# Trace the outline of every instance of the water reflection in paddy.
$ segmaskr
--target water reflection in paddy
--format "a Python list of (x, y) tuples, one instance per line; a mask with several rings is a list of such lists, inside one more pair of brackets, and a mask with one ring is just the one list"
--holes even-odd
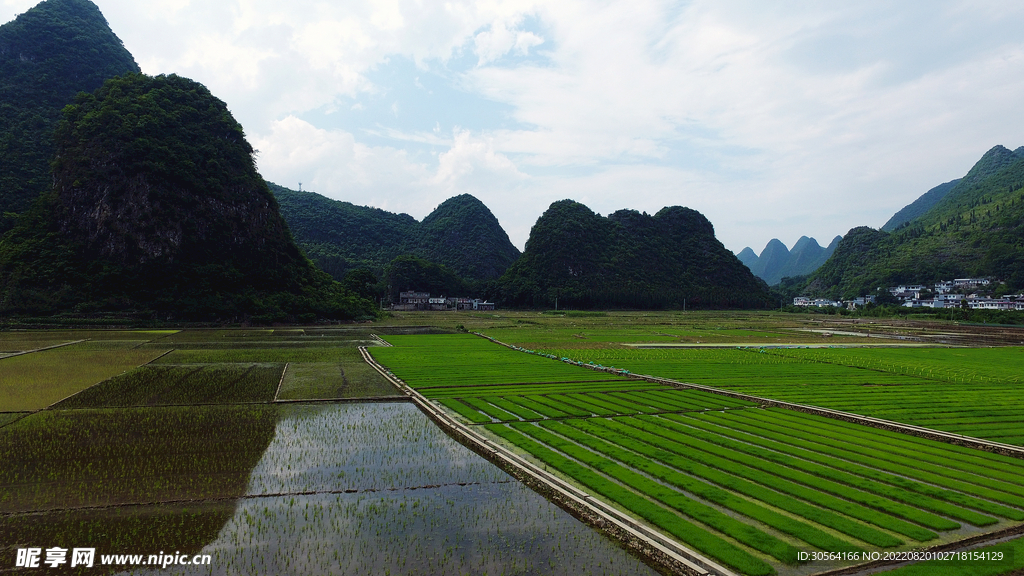
[(421, 575), (476, 574), (657, 574), (638, 559), (444, 434), (411, 403), (379, 403), (285, 407), (269, 448), (251, 473), (248, 493), (251, 497), (239, 501), (234, 515), (204, 552), (212, 555), (212, 565), (195, 571), (200, 573), (411, 574)]

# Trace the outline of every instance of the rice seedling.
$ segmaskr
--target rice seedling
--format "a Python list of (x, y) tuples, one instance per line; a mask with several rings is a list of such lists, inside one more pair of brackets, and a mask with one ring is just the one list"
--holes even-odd
[(91, 350), (72, 345), (64, 347), (0, 359), (0, 411), (20, 411), (41, 409), (74, 393), (150, 361), (166, 351), (117, 348), (108, 350)]
[(164, 365), (143, 366), (111, 379), (71, 397), (53, 407), (59, 409), (128, 406), (148, 406), (217, 403), (268, 402), (272, 400), (284, 368), (284, 364), (267, 364), (179, 365)]

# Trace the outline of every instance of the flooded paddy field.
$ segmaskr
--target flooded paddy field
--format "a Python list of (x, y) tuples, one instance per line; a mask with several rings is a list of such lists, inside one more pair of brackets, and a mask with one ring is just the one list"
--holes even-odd
[[(81, 574), (148, 573), (152, 568), (99, 564), (101, 555), (143, 555), (170, 553), (211, 555), (210, 565), (159, 569), (163, 572), (194, 574), (305, 573), (330, 574), (657, 574), (643, 562), (443, 433), (410, 402), (278, 404), (267, 394), (280, 375), (280, 348), (264, 349), (254, 346), (241, 350), (203, 349), (179, 350), (177, 360), (141, 366), (87, 388), (80, 398), (34, 414), (0, 413), (0, 564), (14, 567), (18, 548), (95, 547), (97, 567), (54, 570)], [(328, 391), (357, 398), (368, 391), (397, 393), (363, 376), (344, 348), (300, 347), (289, 368), (297, 368), (285, 390), (294, 395), (312, 397), (334, 371), (346, 375)], [(214, 398), (222, 405), (194, 405)], [(186, 405), (160, 405), (169, 399)]]
[(444, 434), (411, 403), (373, 403), (323, 406), (294, 406), (283, 409), (275, 437), (251, 475), (247, 492), (216, 539), (203, 549), (213, 557), (211, 566), (198, 570), (181, 569), (179, 573), (270, 573), (455, 575), (460, 574), (657, 574), (638, 559)]

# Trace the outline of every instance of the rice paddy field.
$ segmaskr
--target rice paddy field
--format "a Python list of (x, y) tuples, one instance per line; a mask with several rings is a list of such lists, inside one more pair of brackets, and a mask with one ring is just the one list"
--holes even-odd
[[(901, 564), (892, 574), (1007, 575), (1024, 568), (1024, 544), (1009, 535), (1024, 523), (1024, 460), (631, 376), (643, 374), (766, 398), (835, 409), (1024, 446), (1020, 389), (1024, 352), (1014, 345), (1024, 334), (1008, 329), (754, 313), (500, 312), (457, 314), (402, 313), (375, 325), (243, 329), (0, 331), (0, 564), (11, 567), (18, 547), (97, 546), (98, 553), (149, 554), (169, 550), (212, 556), (211, 566), (160, 569), (183, 574), (298, 573), (359, 574), (655, 574), (655, 569), (601, 532), (581, 522), (442, 431), (385, 377), (363, 361), (358, 346), (453, 419), (735, 574), (804, 576), (858, 564), (873, 554), (912, 552), (943, 545), (965, 552), (964, 538), (978, 538), (976, 559)], [(147, 573), (153, 569), (108, 566), (79, 573)], [(984, 541), (985, 535), (1006, 532), (1005, 541)], [(478, 331), (509, 346), (459, 331)]]
[(1024, 347), (979, 348), (823, 348), (813, 349), (745, 347), (729, 349), (550, 349), (543, 352), (627, 369), (634, 373), (655, 375), (680, 381), (736, 391), (767, 398), (840, 410), (1009, 444), (1024, 445)]
[[(356, 346), (381, 344), (365, 329), (321, 329), (42, 333), (9, 338), (8, 383), (15, 399), (0, 416), (0, 564), (13, 568), (19, 547), (97, 547), (97, 554), (210, 554), (212, 565), (161, 570), (192, 574), (288, 573), (349, 574), (656, 574), (642, 560), (447, 436), (411, 404), (397, 388), (362, 360)], [(24, 403), (19, 395), (34, 397), (40, 381), (64, 395), (53, 402)], [(70, 570), (85, 574), (133, 571), (125, 565)], [(391, 332), (429, 331), (395, 326)]]
[[(1024, 461), (786, 410), (765, 409), (756, 404), (698, 390), (682, 390), (579, 366), (581, 361), (598, 366), (674, 376), (659, 360), (681, 351), (596, 348), (592, 350), (571, 349), (578, 360), (564, 350), (513, 350), (472, 335), (386, 337), (395, 347), (372, 350), (375, 357), (424, 396), (590, 492), (598, 494), (630, 514), (658, 528), (711, 559), (743, 574), (800, 574), (821, 571), (821, 565), (800, 562), (800, 552), (825, 551), (853, 554), (921, 548), (1024, 522)], [(792, 365), (791, 378), (806, 377), (820, 365), (755, 351), (700, 349), (703, 358), (741, 366)], [(690, 367), (718, 383), (736, 378), (709, 364), (693, 360)], [(891, 386), (912, 379), (908, 369), (879, 373)], [(620, 362), (652, 351), (658, 356), (648, 364)]]

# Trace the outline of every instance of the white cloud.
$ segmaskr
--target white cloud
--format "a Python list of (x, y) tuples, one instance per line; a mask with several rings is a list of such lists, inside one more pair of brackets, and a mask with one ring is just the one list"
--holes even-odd
[[(526, 178), (507, 157), (495, 152), (489, 140), (476, 138), (467, 130), (454, 132), (449, 149), (441, 154), (436, 167), (418, 161), (403, 150), (390, 147), (372, 147), (359, 143), (350, 132), (322, 130), (292, 115), (273, 123), (269, 132), (252, 138), (261, 172), (267, 180), (295, 189), (301, 181), (303, 189), (317, 192), (334, 199), (406, 213), (421, 219), (447, 198), (462, 193), (472, 193), (490, 207), (502, 219), (499, 208), (514, 209), (515, 192)], [(525, 242), (525, 233), (517, 241), (521, 247)]]
[(507, 184), (525, 179), (526, 175), (519, 171), (511, 160), (501, 154), (494, 151), (492, 139), (473, 138), (469, 131), (456, 129), (452, 145), (448, 151), (439, 155), (438, 170), (432, 181), (452, 193), (457, 194), (461, 191), (483, 190), (490, 186), (498, 185), (504, 188)]
[(515, 29), (520, 25), (521, 18), (517, 18), (510, 22), (500, 20), (493, 22), (488, 29), (477, 34), (474, 38), (475, 51), (479, 57), (477, 65), (483, 65), (496, 60), (513, 51), (520, 56), (528, 55), (530, 49), (543, 44), (544, 40), (532, 32)]
[[(776, 235), (789, 245), (804, 233), (823, 242), (855, 225), (881, 225), (892, 213), (934, 185), (962, 175), (993, 144), (1024, 145), (1024, 117), (1017, 112), (1024, 93), (1024, 3), (937, 1), (778, 4), (746, 0), (661, 1), (393, 0), (334, 2), (327, 0), (223, 0), (203, 3), (186, 0), (96, 0), (112, 27), (148, 74), (177, 72), (203, 82), (228, 105), (261, 150), (260, 167), (268, 179), (294, 188), (298, 181), (329, 196), (422, 216), (450, 195), (469, 191), (489, 205), (521, 247), (534, 220), (553, 201), (571, 196), (604, 213), (627, 206), (652, 212), (667, 204), (684, 204), (706, 213), (729, 248), (760, 247)], [(380, 114), (357, 128), (317, 125), (319, 117), (361, 118), (379, 109)], [(34, 5), (36, 0), (0, 0), (0, 10), (8, 19)], [(481, 103), (499, 103), (504, 116), (477, 126)], [(428, 97), (444, 81), (454, 97)], [(394, 88), (403, 83), (415, 87), (418, 101)], [(409, 75), (389, 84), (388, 73)]]

